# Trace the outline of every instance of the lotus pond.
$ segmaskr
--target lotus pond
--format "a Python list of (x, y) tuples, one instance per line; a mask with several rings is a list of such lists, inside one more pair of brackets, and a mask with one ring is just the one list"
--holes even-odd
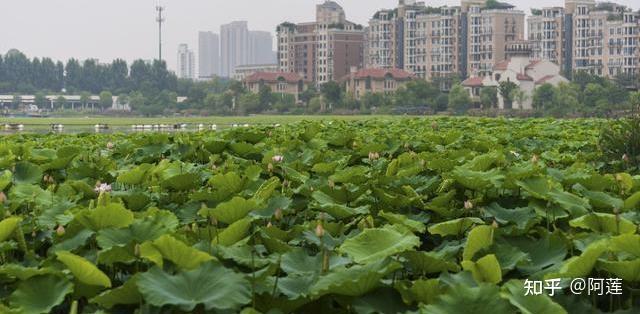
[[(14, 134), (0, 138), (0, 313), (492, 313), (636, 313), (640, 311), (640, 234), (640, 175), (612, 172), (596, 146), (604, 120), (527, 120), (448, 118), (417, 119), (311, 121), (210, 132), (163, 134)], [(621, 278), (621, 293), (602, 295), (572, 293), (570, 285), (575, 278)], [(526, 295), (527, 282), (559, 279), (553, 294)]]

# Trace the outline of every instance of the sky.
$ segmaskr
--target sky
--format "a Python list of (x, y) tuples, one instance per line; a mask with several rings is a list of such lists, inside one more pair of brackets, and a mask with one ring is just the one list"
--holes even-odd
[[(31, 57), (50, 57), (57, 60), (97, 58), (102, 62), (108, 62), (119, 57), (130, 62), (136, 59), (157, 59), (158, 44), (155, 6), (156, 0), (3, 0), (0, 4), (0, 53), (5, 54), (9, 49), (16, 48)], [(180, 43), (186, 43), (197, 53), (197, 41), (198, 31), (205, 30), (219, 33), (220, 25), (236, 20), (247, 20), (250, 30), (262, 30), (274, 33), (277, 25), (283, 21), (298, 22), (312, 21), (315, 17), (315, 5), (323, 0), (161, 0), (162, 5), (166, 7), (163, 46), (163, 56), (171, 70), (176, 68), (177, 48)], [(376, 11), (383, 8), (395, 8), (398, 0), (336, 0), (345, 8), (347, 19), (364, 25)], [(533, 3), (535, 7), (550, 6), (564, 6), (564, 0), (507, 0), (528, 14)], [(432, 6), (447, 5), (459, 5), (460, 0), (427, 0), (427, 4)], [(636, 9), (640, 6), (636, 0), (620, 0), (616, 2)]]

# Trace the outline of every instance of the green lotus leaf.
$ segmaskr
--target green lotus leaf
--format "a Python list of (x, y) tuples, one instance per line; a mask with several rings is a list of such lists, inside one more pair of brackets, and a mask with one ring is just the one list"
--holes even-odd
[(629, 210), (640, 209), (640, 192), (637, 192), (631, 196), (624, 201), (624, 205), (623, 206), (624, 210)]
[(115, 246), (108, 249), (102, 250), (98, 252), (97, 257), (96, 263), (100, 265), (111, 266), (118, 263), (127, 264), (131, 264), (136, 261), (136, 256), (133, 254), (135, 253), (133, 244), (129, 246), (125, 247)]
[(154, 247), (162, 254), (163, 258), (170, 261), (182, 269), (189, 270), (197, 268), (201, 264), (215, 259), (212, 256), (204, 252), (191, 247), (169, 235), (164, 235), (152, 242)]
[(514, 313), (514, 309), (510, 305), (508, 301), (500, 297), (499, 288), (492, 284), (485, 283), (475, 287), (468, 286), (463, 284), (459, 284), (452, 287), (444, 294), (443, 293), (435, 303), (422, 308), (422, 313), (440, 314), (461, 313), (488, 314), (509, 314)]
[(167, 305), (174, 306), (183, 311), (191, 312), (197, 305), (203, 304), (206, 311), (217, 310), (238, 310), (251, 301), (251, 287), (249, 281), (241, 275), (214, 263), (206, 262), (196, 269), (186, 272), (181, 272), (175, 275), (167, 274), (156, 266), (147, 272), (140, 275), (136, 284), (145, 301), (152, 305), (160, 307)]
[(154, 217), (154, 219), (137, 220), (132, 224), (126, 228), (118, 229), (113, 228), (100, 230), (96, 239), (99, 246), (104, 249), (108, 249), (114, 246), (123, 246), (134, 242), (138, 244), (154, 240), (165, 234), (173, 232), (175, 228), (166, 225)]
[(392, 272), (402, 267), (398, 262), (391, 262), (386, 259), (382, 259), (375, 262), (364, 265), (358, 265), (347, 268), (338, 268), (333, 270), (327, 274), (318, 278), (318, 280), (309, 290), (310, 295), (316, 298), (329, 293), (334, 294), (348, 296), (358, 296), (363, 295), (377, 287), (380, 283), (380, 280)]
[(137, 285), (140, 274), (137, 274), (130, 278), (121, 286), (105, 291), (99, 295), (91, 299), (90, 302), (97, 304), (106, 309), (110, 309), (117, 305), (139, 304), (141, 302), (142, 298)]
[(586, 214), (592, 208), (588, 201), (582, 198), (568, 192), (567, 192), (554, 189), (548, 193), (548, 195), (550, 200), (559, 205), (570, 213), (575, 217)]
[(4, 170), (0, 176), (0, 191), (2, 191), (8, 186), (12, 183), (13, 175), (9, 170)]
[(50, 268), (25, 267), (21, 265), (15, 264), (6, 264), (1, 266), (0, 267), (0, 274), (5, 275), (10, 278), (16, 278), (22, 281), (24, 281), (30, 278), (37, 276), (52, 274), (55, 275), (61, 275), (62, 273), (54, 269)]
[(58, 251), (56, 254), (58, 260), (63, 263), (80, 282), (88, 285), (97, 286), (108, 288), (111, 287), (111, 281), (108, 276), (99, 269), (92, 263), (82, 257), (78, 256), (66, 251)]
[(496, 203), (492, 203), (492, 204), (485, 208), (485, 212), (494, 217), (496, 221), (502, 224), (506, 224), (510, 223), (516, 225), (518, 229), (523, 230), (527, 229), (528, 226), (534, 223), (537, 216), (535, 211), (532, 207), (527, 207), (510, 209), (506, 209)]
[(591, 205), (596, 208), (605, 209), (622, 209), (624, 206), (624, 201), (616, 197), (613, 197), (608, 194), (603, 192), (593, 191), (582, 191), (581, 193), (586, 197), (587, 197)]
[(610, 238), (610, 249), (615, 252), (624, 252), (630, 254), (636, 258), (640, 258), (640, 235), (634, 234), (622, 234), (622, 235)]
[(152, 169), (154, 165), (148, 164), (143, 164), (131, 169), (130, 169), (118, 175), (116, 182), (124, 184), (135, 185), (142, 183), (148, 171)]
[(624, 261), (597, 261), (597, 269), (606, 271), (607, 272), (613, 274), (618, 278), (631, 282), (636, 282), (640, 281), (640, 259), (634, 259), (636, 260)]
[(548, 313), (551, 314), (566, 314), (567, 312), (562, 306), (556, 303), (546, 294), (536, 295), (526, 295), (525, 287), (523, 280), (510, 280), (502, 286), (501, 293), (502, 296), (507, 298), (512, 305), (518, 308), (521, 313), (526, 314)]
[(134, 220), (134, 214), (122, 205), (117, 203), (112, 203), (105, 206), (98, 206), (94, 209), (85, 210), (76, 215), (77, 220), (86, 227), (96, 231), (109, 228), (125, 228), (132, 224)]
[(464, 233), (468, 230), (473, 226), (477, 224), (484, 224), (484, 221), (482, 219), (474, 217), (466, 217), (458, 219), (451, 220), (433, 225), (428, 228), (429, 233), (436, 235), (446, 236), (453, 235), (460, 235)]
[(426, 231), (426, 227), (423, 223), (410, 219), (403, 215), (386, 212), (382, 211), (377, 214), (381, 217), (385, 219), (389, 222), (393, 224), (398, 224), (403, 226), (412, 231), (412, 232), (423, 233)]
[(468, 234), (463, 253), (463, 260), (467, 261), (472, 260), (475, 254), (479, 251), (485, 248), (490, 247), (493, 243), (494, 228), (492, 226), (482, 225), (474, 228)]
[(425, 274), (435, 274), (443, 272), (456, 272), (460, 271), (460, 267), (454, 262), (446, 260), (442, 255), (434, 252), (414, 251), (410, 251), (401, 254), (401, 256), (407, 260), (407, 263), (414, 272)]
[(195, 173), (186, 173), (182, 174), (176, 175), (162, 181), (161, 185), (166, 188), (178, 191), (185, 191), (194, 189), (200, 187), (201, 181), (202, 181), (200, 175)]
[[(306, 275), (321, 272), (323, 267), (323, 254), (319, 254), (312, 256), (307, 254), (304, 249), (294, 249), (282, 255), (280, 263), (281, 269), (290, 275)], [(348, 265), (351, 261), (348, 259), (334, 254), (330, 254), (329, 259), (329, 269), (333, 269), (339, 267)]]
[(225, 229), (220, 232), (212, 241), (212, 244), (214, 244), (226, 246), (230, 246), (238, 242), (248, 236), (248, 234), (251, 228), (252, 220), (251, 218), (247, 217), (236, 222), (230, 225)]
[(12, 186), (9, 192), (9, 198), (13, 202), (18, 204), (27, 203), (35, 203), (38, 207), (46, 208), (52, 206), (53, 196), (50, 191), (46, 191), (39, 187), (40, 186), (25, 184), (18, 184)]
[(14, 232), (22, 220), (20, 217), (10, 217), (0, 221), (0, 242), (4, 242), (5, 241), (14, 234)]
[(230, 201), (219, 204), (216, 208), (212, 209), (205, 209), (200, 211), (200, 214), (204, 216), (210, 216), (215, 218), (219, 221), (226, 224), (232, 224), (246, 217), (252, 211), (259, 209), (258, 204), (253, 200), (247, 200), (241, 197), (235, 197)]
[(45, 169), (51, 169), (58, 170), (65, 169), (73, 160), (77, 156), (81, 153), (81, 148), (73, 146), (67, 146), (61, 148), (57, 150), (56, 154), (56, 158), (44, 166)]
[(580, 256), (575, 256), (565, 261), (559, 271), (545, 275), (545, 279), (554, 278), (581, 278), (588, 277), (599, 258), (608, 248), (608, 241), (604, 240), (590, 244)]
[(420, 239), (412, 233), (402, 233), (389, 227), (384, 228), (366, 229), (354, 237), (348, 239), (339, 247), (340, 252), (346, 253), (353, 258), (355, 262), (362, 264), (369, 263), (390, 256), (410, 250), (420, 245)]
[(273, 177), (263, 183), (254, 194), (253, 199), (255, 199), (257, 203), (263, 203), (268, 201), (280, 184), (280, 179), (276, 177)]
[(320, 191), (315, 191), (312, 195), (313, 200), (318, 203), (319, 209), (327, 213), (333, 217), (339, 219), (343, 219), (362, 214), (366, 214), (370, 211), (368, 206), (363, 206), (356, 208), (352, 208), (342, 204), (338, 204), (332, 197)]
[(359, 184), (367, 180), (366, 176), (367, 172), (367, 167), (357, 166), (359, 167), (350, 167), (345, 169), (339, 170), (328, 178), (336, 183), (348, 183)]
[(591, 213), (578, 218), (574, 219), (569, 222), (570, 226), (577, 228), (587, 229), (596, 232), (616, 234), (632, 234), (636, 232), (637, 226), (632, 222), (622, 217), (617, 217), (613, 214), (597, 213)]
[(461, 266), (467, 271), (471, 272), (475, 280), (479, 283), (484, 282), (497, 284), (502, 281), (502, 273), (500, 265), (495, 255), (491, 254), (492, 255), (487, 255), (481, 258), (475, 262), (468, 260), (462, 261)]
[(223, 174), (217, 174), (209, 180), (209, 185), (215, 188), (215, 190), (213, 193), (217, 201), (223, 201), (227, 199), (236, 193), (241, 191), (244, 185), (244, 181), (239, 175), (234, 172), (230, 172)]
[(62, 251), (72, 251), (76, 249), (85, 245), (86, 241), (92, 237), (96, 233), (91, 230), (87, 229), (83, 229), (78, 232), (74, 235), (56, 244), (51, 248), (51, 252)]
[(562, 263), (567, 255), (568, 251), (565, 239), (557, 232), (552, 234), (544, 234), (543, 238), (537, 239), (526, 237), (509, 238), (505, 239), (509, 244), (517, 248), (521, 251), (527, 254), (529, 260), (521, 262), (516, 266), (518, 270), (527, 275), (531, 275)]
[(163, 266), (163, 257), (161, 252), (150, 242), (146, 242), (140, 245), (140, 257), (144, 258), (152, 262), (158, 266), (161, 267)]
[(493, 169), (485, 172), (481, 171), (476, 171), (472, 170), (462, 167), (458, 167), (451, 173), (455, 181), (469, 189), (479, 191), (484, 190), (490, 187), (501, 187), (504, 177), (499, 169)]
[(436, 302), (440, 295), (445, 292), (442, 290), (439, 279), (421, 279), (413, 282), (411, 286), (408, 290), (411, 296), (411, 299), (417, 302), (424, 304), (432, 304)]
[(539, 199), (547, 200), (549, 196), (548, 195), (552, 187), (550, 183), (548, 178), (539, 176), (537, 176), (518, 181), (516, 183), (519, 187), (526, 191), (532, 196)]
[(19, 184), (35, 184), (41, 182), (43, 177), (43, 172), (41, 168), (37, 165), (24, 161), (16, 163), (15, 167), (14, 178), (15, 182)]
[(204, 143), (204, 148), (208, 151), (213, 154), (218, 154), (223, 152), (227, 145), (227, 142), (222, 140), (209, 140)]
[(49, 275), (31, 277), (19, 283), (16, 290), (7, 298), (11, 305), (20, 309), (22, 313), (36, 314), (45, 313), (50, 313), (53, 308), (63, 302), (66, 295), (73, 291), (73, 284), (61, 277)]

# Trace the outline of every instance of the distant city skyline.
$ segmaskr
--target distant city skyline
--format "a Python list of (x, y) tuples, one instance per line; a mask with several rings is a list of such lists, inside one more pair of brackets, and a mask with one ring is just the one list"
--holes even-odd
[[(106, 63), (118, 58), (131, 62), (136, 59), (150, 60), (157, 58), (157, 25), (155, 21), (155, 10), (156, 0), (126, 1), (122, 0), (103, 1), (91, 0), (22, 0), (6, 2), (3, 6), (3, 12), (14, 12), (14, 14), (5, 14), (0, 21), (0, 28), (4, 30), (0, 35), (0, 53), (4, 54), (12, 47), (21, 51), (31, 57), (50, 57), (56, 60), (66, 61), (70, 58), (81, 59), (95, 58)], [(218, 34), (221, 25), (240, 20), (247, 20), (249, 29), (275, 33), (276, 26), (283, 21), (302, 22), (314, 19), (315, 6), (322, 0), (274, 0), (265, 1), (245, 0), (227, 1), (217, 0), (194, 0), (188, 1), (162, 0), (162, 5), (166, 7), (166, 22), (164, 26), (163, 56), (170, 69), (177, 70), (177, 46), (185, 42), (192, 50), (198, 51), (198, 31), (211, 31)], [(365, 25), (378, 9), (397, 7), (398, 0), (345, 0), (337, 2), (344, 7), (348, 20)], [(565, 1), (549, 0), (530, 1), (520, 0), (507, 1), (529, 15), (530, 9), (546, 6), (563, 6)], [(431, 6), (458, 5), (460, 0), (437, 0), (426, 3)], [(615, 2), (638, 10), (638, 4), (636, 0), (620, 0)]]

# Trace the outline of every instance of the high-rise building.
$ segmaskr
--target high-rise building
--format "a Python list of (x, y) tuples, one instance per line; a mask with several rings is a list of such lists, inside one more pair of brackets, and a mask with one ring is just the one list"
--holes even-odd
[(185, 79), (195, 79), (195, 60), (193, 51), (189, 49), (188, 44), (180, 44), (178, 48), (177, 73), (177, 77)]
[(505, 58), (505, 46), (510, 42), (524, 39), (524, 12), (515, 10), (513, 6), (505, 3), (480, 0), (463, 0), (460, 6), (427, 7), (425, 3), (412, 0), (400, 0), (397, 9), (378, 11), (369, 22), (367, 30), (367, 42), (366, 63), (368, 67), (389, 68), (399, 68), (415, 74), (419, 77), (429, 79), (436, 77), (482, 75), (488, 75), (495, 64)]
[[(602, 76), (613, 77), (620, 74), (635, 75), (640, 74), (640, 49), (638, 45), (640, 38), (640, 14), (620, 5), (609, 2), (596, 3), (595, 0), (565, 0), (565, 8), (544, 8), (540, 10), (534, 10), (534, 16), (529, 19), (529, 33), (534, 35), (528, 37), (542, 53), (538, 54), (534, 52), (534, 57), (559, 63), (567, 75), (580, 71)], [(547, 21), (541, 26), (539, 20)], [(559, 29), (559, 33), (548, 30)]]
[(350, 73), (351, 67), (363, 67), (364, 42), (365, 42), (363, 27), (347, 20), (343, 8), (333, 1), (326, 1), (316, 6), (316, 21), (306, 23), (294, 24), (286, 22), (279, 25), (277, 29), (278, 55), (278, 63), (281, 71), (297, 73), (306, 80), (312, 80), (318, 85), (333, 80), (337, 80)]
[(220, 34), (221, 40), (221, 76), (229, 77), (233, 74), (234, 70), (237, 65), (244, 65), (250, 63), (248, 50), (249, 46), (249, 31), (246, 21), (237, 21), (221, 26)]
[(262, 31), (249, 31), (249, 64), (257, 65), (258, 64), (272, 64), (276, 62), (275, 57), (273, 50), (273, 37), (270, 32)]
[(209, 79), (220, 74), (220, 50), (219, 35), (212, 32), (199, 32), (198, 65), (198, 77), (202, 79)]

